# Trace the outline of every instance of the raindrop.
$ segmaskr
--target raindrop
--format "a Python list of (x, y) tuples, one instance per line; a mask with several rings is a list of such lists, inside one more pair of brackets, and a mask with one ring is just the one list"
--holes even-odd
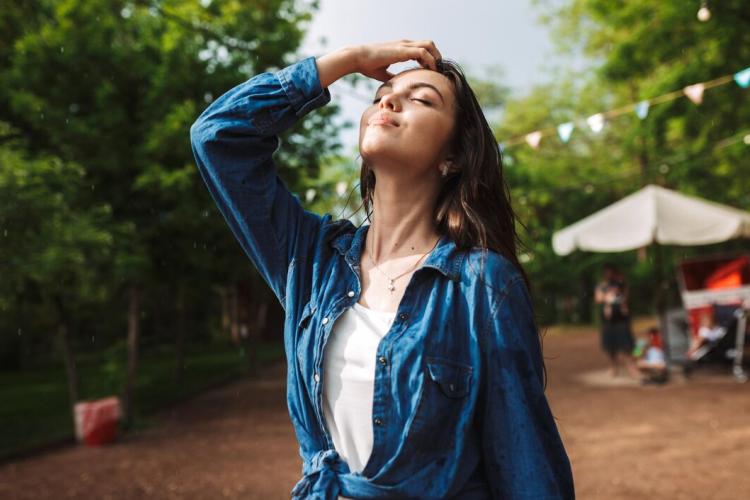
[(40, 113), (40, 119), (42, 119), (43, 121), (44, 117), (44, 113)]
[(211, 103), (213, 100), (213, 96), (211, 92), (206, 92), (204, 95), (204, 101), (207, 103)]
[(60, 48), (60, 52), (63, 53), (64, 53), (64, 46), (61, 46)]
[(18, 335), (19, 337), (22, 333), (22, 329), (20, 328), (18, 328)]
[(94, 190), (95, 189), (95, 185), (93, 183), (91, 186), (91, 190)]
[(7, 237), (8, 233), (7, 228), (5, 228), (3, 232), (4, 232), (4, 237)]
[(95, 343), (95, 336), (92, 336), (91, 339), (92, 344)]
[(197, 242), (194, 241), (193, 246), (193, 248), (197, 248)]
[(69, 105), (69, 109), (71, 113), (76, 113), (79, 109), (79, 105), (76, 103), (72, 103)]
[(209, 215), (209, 211), (207, 210), (205, 210), (202, 212), (202, 216), (205, 218), (207, 218)]

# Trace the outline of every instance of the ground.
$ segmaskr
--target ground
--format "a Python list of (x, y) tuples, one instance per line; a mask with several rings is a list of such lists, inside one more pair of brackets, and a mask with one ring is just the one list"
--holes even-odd
[[(699, 371), (688, 382), (677, 375), (667, 386), (642, 386), (624, 376), (614, 379), (606, 377), (606, 361), (598, 349), (597, 332), (591, 328), (551, 328), (543, 341), (549, 380), (547, 395), (573, 466), (577, 499), (736, 499), (741, 491), (750, 492), (750, 396), (750, 383), (738, 384), (726, 373)], [(105, 448), (69, 447), (0, 465), (0, 499), (121, 499), (138, 498), (193, 499), (239, 498), (246, 499), (286, 499), (301, 474), (301, 463), (285, 404), (284, 364), (269, 367), (258, 379), (241, 381), (186, 402), (161, 415), (156, 425)]]

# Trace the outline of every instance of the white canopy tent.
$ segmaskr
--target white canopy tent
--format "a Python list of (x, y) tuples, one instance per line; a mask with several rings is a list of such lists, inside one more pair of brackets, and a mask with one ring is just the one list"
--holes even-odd
[[(617, 202), (553, 234), (553, 249), (557, 255), (567, 255), (576, 250), (599, 252), (618, 252), (631, 250), (655, 244), (657, 261), (656, 272), (660, 274), (659, 255), (659, 245), (666, 244), (687, 246), (712, 244), (743, 237), (750, 237), (750, 212), (744, 211), (696, 197), (689, 196), (655, 185), (649, 185)], [(735, 375), (739, 381), (748, 380), (741, 366), (742, 355), (736, 358)], [(659, 291), (657, 295), (657, 307), (663, 331), (665, 326), (664, 305)], [(744, 344), (744, 318), (741, 324), (742, 336), (738, 336), (738, 347)], [(656, 279), (658, 291), (663, 289), (663, 284), (660, 276)], [(665, 348), (669, 336), (664, 336)]]
[(689, 196), (655, 185), (649, 185), (605, 208), (553, 234), (553, 250), (559, 255), (568, 255), (576, 249), (597, 252), (617, 252), (631, 250), (646, 246), (652, 243), (682, 245), (700, 245), (716, 243), (739, 237), (750, 237), (750, 213), (728, 206)]

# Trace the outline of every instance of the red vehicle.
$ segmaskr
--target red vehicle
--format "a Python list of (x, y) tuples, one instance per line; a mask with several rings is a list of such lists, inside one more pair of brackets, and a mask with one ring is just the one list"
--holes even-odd
[(686, 374), (706, 362), (731, 362), (733, 374), (738, 381), (745, 382), (748, 378), (743, 367), (743, 357), (747, 334), (747, 317), (750, 306), (750, 255), (742, 254), (692, 258), (679, 263), (677, 275), (684, 311), (686, 326), (682, 341), (670, 333), (670, 357), (675, 360), (683, 360)]

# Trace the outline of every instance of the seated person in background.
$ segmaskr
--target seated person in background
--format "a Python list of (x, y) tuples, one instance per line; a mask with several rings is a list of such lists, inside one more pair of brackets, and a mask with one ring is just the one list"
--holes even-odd
[(648, 330), (646, 339), (640, 338), (633, 352), (634, 355), (637, 359), (636, 365), (642, 376), (641, 383), (665, 383), (668, 378), (668, 372), (660, 334), (658, 328), (652, 327)]
[(699, 358), (707, 352), (709, 348), (709, 344), (717, 341), (723, 337), (727, 332), (726, 328), (715, 324), (715, 320), (713, 312), (707, 310), (700, 315), (700, 324), (697, 335), (692, 338), (691, 343), (687, 352), (688, 359), (695, 359)]

